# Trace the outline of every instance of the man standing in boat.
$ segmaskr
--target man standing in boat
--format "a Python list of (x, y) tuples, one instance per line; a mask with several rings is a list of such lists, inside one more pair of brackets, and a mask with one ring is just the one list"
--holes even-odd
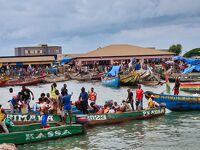
[(88, 94), (89, 93), (85, 92), (85, 88), (83, 87), (81, 88), (81, 92), (79, 98), (79, 99), (81, 102), (81, 106), (83, 113), (83, 114), (87, 114), (88, 113), (87, 109), (88, 105)]
[(72, 125), (72, 110), (71, 101), (71, 97), (73, 93), (72, 93), (70, 96), (66, 90), (64, 94), (63, 92), (64, 95), (62, 99), (61, 105), (60, 109), (64, 111), (64, 118), (63, 121), (65, 125), (66, 123), (68, 114), (70, 118), (70, 125)]
[(134, 109), (134, 104), (133, 93), (130, 88), (126, 91), (128, 92), (127, 103), (128, 101), (131, 105), (133, 111)]
[(175, 83), (173, 90), (174, 90), (174, 95), (178, 95), (179, 94), (180, 82), (178, 77), (177, 76)]
[[(143, 94), (144, 94), (143, 90), (141, 89), (141, 85), (138, 85), (138, 87), (136, 91), (136, 110), (143, 110)], [(141, 106), (139, 107), (139, 106)], [(140, 109), (139, 109), (140, 108)]]
[(67, 89), (67, 84), (63, 84), (63, 87), (61, 89), (61, 94), (64, 95), (66, 93)]
[(89, 98), (90, 102), (92, 102), (96, 103), (97, 95), (97, 94), (98, 93), (94, 92), (94, 88), (92, 87), (90, 92), (89, 93)]
[(7, 115), (4, 109), (3, 110), (1, 103), (0, 105), (0, 125), (3, 129), (5, 133), (9, 133), (9, 132), (6, 125), (6, 119)]
[(30, 111), (30, 105), (31, 97), (32, 95), (32, 100), (34, 100), (34, 95), (32, 91), (24, 86), (22, 86), (21, 95), (22, 93), (22, 101), (29, 106), (28, 107), (29, 113)]

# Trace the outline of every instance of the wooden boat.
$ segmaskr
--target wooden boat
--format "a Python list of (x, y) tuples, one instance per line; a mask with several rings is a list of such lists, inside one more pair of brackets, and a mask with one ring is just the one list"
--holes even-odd
[(105, 74), (103, 73), (91, 73), (92, 79), (93, 80), (101, 80), (101, 77)]
[(120, 79), (121, 85), (130, 86), (137, 85), (139, 81), (140, 77), (140, 76), (137, 72), (133, 71), (135, 72), (132, 72), (126, 75), (120, 75)]
[(102, 84), (106, 86), (113, 87), (119, 87), (120, 85), (120, 77), (119, 76), (116, 76), (112, 77), (102, 77), (101, 80)]
[(28, 86), (35, 85), (39, 84), (42, 80), (42, 78), (31, 78), (29, 79), (24, 79), (26, 80), (20, 79), (15, 79), (7, 81), (3, 84), (0, 84), (0, 87), (11, 86)]
[(6, 86), (5, 85), (7, 81), (8, 80), (0, 80), (0, 87)]
[(84, 81), (88, 81), (92, 79), (92, 78), (91, 74), (84, 74), (74, 73), (70, 73), (69, 75), (72, 80)]
[[(165, 108), (163, 108), (159, 107), (159, 108), (150, 109), (139, 111), (125, 112), (119, 113), (107, 114), (109, 113), (103, 114), (91, 114), (87, 115), (87, 121), (88, 119), (87, 126), (93, 126), (100, 125), (111, 124), (122, 123), (127, 121), (136, 120), (152, 118), (160, 116), (165, 114)], [(81, 115), (80, 115), (78, 116), (83, 116)]]
[(138, 72), (140, 75), (140, 79), (143, 80), (149, 77), (151, 74), (149, 71), (146, 71), (142, 72)]
[(58, 82), (62, 82), (70, 80), (70, 77), (58, 77), (52, 76), (54, 77), (46, 77), (40, 82), (45, 83), (49, 83)]
[(199, 93), (200, 91), (200, 83), (182, 83), (180, 86), (180, 90), (188, 92)]
[[(13, 124), (18, 125), (28, 124), (35, 123), (40, 123), (42, 119), (42, 116), (41, 115), (33, 114), (22, 115), (20, 114), (8, 114), (7, 117), (11, 119), (13, 123)], [(79, 115), (78, 118), (76, 114), (72, 114), (72, 122), (79, 123), (83, 123), (87, 122), (87, 119), (83, 118), (82, 119)], [(60, 122), (61, 120), (60, 116), (58, 115), (49, 115), (48, 118), (48, 122)], [(69, 117), (67, 117), (67, 122), (69, 122)]]
[(70, 126), (68, 125), (58, 126), (58, 124), (54, 123), (49, 124), (52, 126), (49, 128), (44, 128), (46, 129), (41, 128), (41, 124), (35, 123), (37, 124), (21, 125), (17, 126), (13, 126), (9, 128), (10, 133), (6, 134), (0, 134), (0, 144), (4, 143), (23, 144), (27, 143), (38, 142), (46, 140), (57, 139), (75, 135), (82, 134), (86, 131), (85, 130), (84, 125), (79, 124), (75, 124)]
[[(170, 76), (168, 78), (170, 82), (175, 82), (176, 78), (178, 77), (181, 83), (182, 82), (199, 82), (200, 80), (200, 73), (190, 73), (186, 75), (185, 73), (185, 75), (180, 73), (173, 73), (168, 75)], [(163, 74), (162, 73), (161, 77), (164, 81), (165, 79), (165, 75)]]
[(157, 103), (161, 104), (165, 104), (167, 108), (173, 111), (185, 111), (196, 110), (200, 110), (200, 97), (194, 96), (182, 96), (176, 95), (160, 94), (156, 94), (152, 92), (148, 92), (150, 91), (146, 92), (145, 93), (145, 94), (147, 97), (151, 95), (154, 95), (155, 98), (154, 99)]
[(141, 81), (140, 84), (147, 86), (155, 86), (160, 84), (162, 82), (156, 81)]

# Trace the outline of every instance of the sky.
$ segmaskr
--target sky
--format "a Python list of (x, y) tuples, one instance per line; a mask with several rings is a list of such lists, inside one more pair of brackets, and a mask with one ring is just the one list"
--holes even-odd
[(10, 56), (14, 55), (14, 48), (22, 46), (34, 46), (40, 44), (57, 45), (62, 47), (64, 54), (84, 53), (98, 48), (107, 46), (111, 44), (127, 44), (145, 47), (155, 47), (158, 49), (167, 49), (173, 44), (182, 44), (183, 48), (183, 53), (194, 48), (200, 47), (200, 0), (14, 0), (10, 1), (6, 0), (0, 0), (0, 56)]

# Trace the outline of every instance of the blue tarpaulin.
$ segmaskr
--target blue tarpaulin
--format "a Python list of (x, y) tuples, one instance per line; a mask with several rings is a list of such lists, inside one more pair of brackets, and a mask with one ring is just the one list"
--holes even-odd
[(65, 58), (61, 61), (61, 65), (63, 65), (72, 61), (74, 59), (70, 58)]
[(196, 59), (189, 58), (185, 58), (181, 56), (175, 56), (174, 59), (175, 60), (183, 61), (184, 63), (192, 65), (200, 64), (200, 60)]
[(200, 72), (200, 63), (199, 65), (195, 65), (191, 67), (185, 69), (183, 73), (181, 74), (187, 74), (193, 72)]
[(113, 66), (110, 72), (109, 73), (110, 76), (115, 76), (119, 74), (120, 70), (120, 66)]

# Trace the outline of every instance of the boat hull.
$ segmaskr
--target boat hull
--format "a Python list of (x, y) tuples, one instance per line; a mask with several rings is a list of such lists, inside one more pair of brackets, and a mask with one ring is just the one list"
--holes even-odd
[(188, 92), (197, 93), (199, 93), (200, 91), (200, 84), (198, 83), (196, 84), (192, 83), (189, 83), (185, 84), (181, 84), (180, 89), (180, 90)]
[(72, 80), (83, 81), (88, 81), (92, 80), (92, 76), (89, 74), (84, 75), (78, 74), (69, 74), (69, 75)]
[[(27, 143), (38, 142), (46, 140), (57, 139), (75, 135), (82, 134), (83, 134), (85, 130), (83, 125), (78, 124), (70, 126), (59, 126), (51, 127), (46, 129), (42, 129), (40, 124), (35, 124), (37, 125), (32, 124), (31, 125), (27, 125), (19, 127), (20, 128), (26, 129), (24, 132), (24, 130), (20, 131), (17, 126), (14, 126), (14, 131), (7, 134), (0, 134), (0, 144), (4, 143), (23, 144)], [(27, 131), (27, 129), (30, 129), (30, 130)]]
[[(33, 114), (22, 115), (20, 114), (8, 114), (7, 117), (10, 118), (15, 125), (21, 125), (35, 123), (41, 123), (42, 117), (41, 115)], [(61, 119), (59, 115), (49, 115), (48, 118), (48, 120), (46, 121), (51, 122), (61, 122)], [(72, 122), (80, 123), (78, 121), (78, 119), (76, 114), (72, 114)], [(69, 117), (67, 117), (67, 123), (69, 123)]]
[(156, 109), (151, 109), (140, 111), (125, 112), (121, 113), (107, 114), (93, 114), (87, 115), (87, 121), (88, 119), (87, 126), (94, 126), (99, 125), (112, 124), (123, 123), (127, 121), (136, 120), (152, 118), (166, 114), (165, 113), (165, 108), (154, 108)]
[(106, 77), (102, 78), (102, 80), (101, 81), (103, 85), (111, 87), (119, 87), (120, 85), (120, 77), (118, 76), (116, 77)]
[(157, 103), (161, 104), (165, 104), (167, 108), (173, 111), (185, 111), (196, 110), (200, 110), (200, 97), (188, 96), (178, 96), (174, 95), (160, 94), (154, 94), (155, 98), (154, 99)]
[(122, 75), (120, 78), (121, 85), (130, 86), (138, 85), (136, 84), (139, 82), (139, 78), (140, 78), (139, 74), (135, 72), (132, 73), (127, 75)]

